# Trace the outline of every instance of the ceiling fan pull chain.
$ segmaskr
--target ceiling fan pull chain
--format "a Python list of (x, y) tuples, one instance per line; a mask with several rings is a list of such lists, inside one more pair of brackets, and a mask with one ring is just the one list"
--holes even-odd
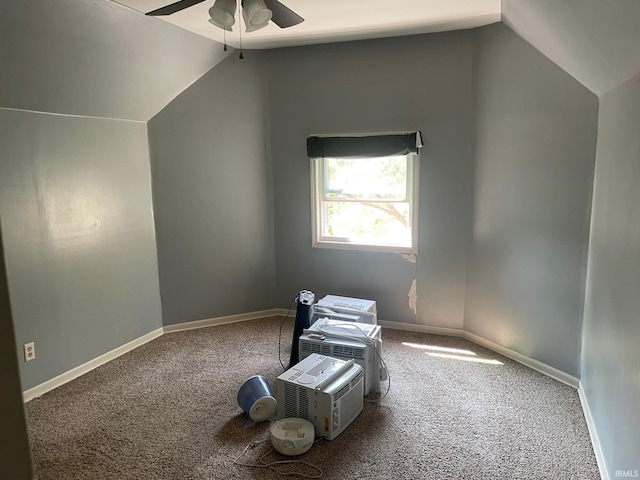
[[(239, 26), (239, 36), (240, 50), (239, 59), (244, 59), (242, 43), (242, 29), (240, 25)], [(238, 18), (242, 17), (241, 16), (240, 9), (242, 7), (242, 3), (241, 1), (238, 7)]]

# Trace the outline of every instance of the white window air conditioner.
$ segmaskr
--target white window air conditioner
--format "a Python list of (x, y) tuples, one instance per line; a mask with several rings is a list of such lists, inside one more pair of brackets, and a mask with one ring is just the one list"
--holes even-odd
[(311, 323), (320, 318), (329, 318), (337, 320), (355, 322), (377, 325), (377, 311), (376, 302), (372, 300), (362, 299), (332, 295), (327, 295), (316, 303), (313, 307)]
[(313, 353), (279, 376), (276, 381), (277, 419), (290, 418), (302, 418), (311, 422), (315, 428), (316, 435), (332, 440), (344, 431), (357, 417), (363, 409), (363, 368), (352, 360), (346, 361)]
[(314, 353), (329, 356), (343, 360), (354, 359), (356, 363), (362, 367), (364, 372), (364, 384), (363, 395), (367, 396), (370, 392), (381, 393), (381, 379), (382, 375), (381, 358), (382, 345), (381, 336), (381, 327), (377, 325), (340, 321), (327, 318), (322, 318), (315, 321), (309, 329), (305, 329), (299, 339), (299, 350), (300, 360)]

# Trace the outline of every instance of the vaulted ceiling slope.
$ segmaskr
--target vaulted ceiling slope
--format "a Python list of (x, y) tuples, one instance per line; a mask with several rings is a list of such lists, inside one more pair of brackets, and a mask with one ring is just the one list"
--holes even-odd
[[(259, 31), (243, 35), (243, 48), (265, 48), (383, 37), (471, 28), (489, 24), (501, 20), (527, 41), (597, 95), (601, 95), (631, 78), (640, 72), (640, 1), (636, 0), (399, 0), (392, 2), (380, 0), (325, 0), (321, 1), (301, 0), (282, 0), (285, 4), (303, 16), (306, 21), (292, 28), (280, 29), (271, 23)], [(216, 41), (223, 42), (223, 31), (209, 22), (208, 10), (214, 1), (205, 1), (168, 16), (157, 17), (162, 20)], [(174, 0), (114, 0), (142, 13), (168, 4)], [(226, 38), (229, 44), (237, 48), (242, 21), (238, 21)]]
[(502, 0), (502, 21), (518, 34), (598, 96), (602, 95), (640, 73), (640, 0)]
[(63, 114), (142, 121), (146, 122), (181, 92), (226, 56), (219, 44), (156, 19), (145, 16), (107, 0), (9, 0), (3, 3), (0, 18), (0, 74), (4, 87), (0, 89), (0, 107)]
[[(0, 70), (5, 88), (0, 89), (0, 107), (55, 113), (141, 121), (146, 122), (191, 84), (227, 56), (220, 43), (109, 0), (6, 0), (0, 18), (0, 43), (3, 47)], [(389, 18), (370, 8), (358, 17), (350, 6), (336, 20), (338, 26), (347, 21), (347, 14), (373, 22), (377, 27), (362, 26), (347, 33), (318, 31), (312, 43), (360, 38), (371, 38), (412, 33), (470, 27), (494, 22), (501, 18), (508, 26), (597, 95), (601, 95), (640, 73), (640, 0), (501, 0), (460, 0), (459, 11), (425, 21), (425, 8), (441, 0), (430, 0), (419, 7), (415, 21), (401, 20), (385, 25)], [(172, 0), (147, 0), (168, 3)], [(462, 18), (465, 11), (471, 18)], [(423, 23), (416, 21), (420, 14)], [(332, 25), (325, 17), (325, 25)]]
[[(232, 32), (226, 34), (226, 42), (237, 49), (240, 44), (240, 31), (242, 31), (242, 46), (246, 49), (261, 49), (379, 38), (474, 28), (500, 21), (501, 0), (309, 0), (280, 0), (283, 4), (304, 18), (303, 22), (292, 27), (281, 29), (272, 22), (259, 30), (245, 35), (244, 25), (238, 14)], [(225, 41), (223, 30), (209, 22), (210, 17), (208, 12), (215, 1), (207, 0), (169, 15), (157, 18), (221, 43)], [(170, 4), (176, 0), (113, 0), (135, 10), (145, 13)]]

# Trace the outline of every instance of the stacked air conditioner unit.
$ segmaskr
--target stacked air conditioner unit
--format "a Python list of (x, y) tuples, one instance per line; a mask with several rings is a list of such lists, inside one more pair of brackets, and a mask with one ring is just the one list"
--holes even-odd
[(368, 395), (372, 392), (381, 393), (381, 379), (384, 375), (381, 356), (382, 346), (380, 326), (355, 322), (334, 320), (329, 318), (322, 318), (315, 321), (309, 329), (305, 329), (299, 340), (299, 353), (301, 360), (313, 354), (320, 354), (342, 360), (354, 360), (356, 364), (360, 365), (364, 372), (364, 384), (363, 395)]
[(377, 311), (376, 302), (372, 300), (362, 299), (332, 295), (327, 295), (321, 299), (313, 306), (312, 323), (320, 318), (328, 318), (343, 321), (348, 321), (376, 325), (377, 323)]
[(279, 376), (276, 383), (277, 418), (302, 418), (312, 422), (317, 435), (333, 441), (359, 415), (363, 408), (363, 368), (352, 360), (346, 361), (313, 353)]

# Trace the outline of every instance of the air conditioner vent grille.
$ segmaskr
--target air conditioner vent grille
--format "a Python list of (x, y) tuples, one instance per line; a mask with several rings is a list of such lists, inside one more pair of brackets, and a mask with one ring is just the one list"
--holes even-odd
[(337, 401), (349, 391), (351, 387), (351, 384), (347, 384), (337, 392), (334, 396), (334, 401)]
[(311, 353), (315, 353), (324, 355), (328, 356), (330, 355), (330, 351), (331, 349), (329, 345), (316, 343), (311, 343), (310, 345)]
[(284, 385), (285, 408), (284, 411), (284, 418), (293, 418), (298, 417), (297, 398), (297, 393), (298, 387), (292, 384), (286, 383)]
[(309, 404), (308, 395), (306, 389), (299, 388), (299, 406), (300, 404), (299, 412), (299, 416), (302, 418), (309, 419)]
[(333, 349), (333, 355), (351, 358), (364, 359), (365, 355), (365, 349), (350, 346), (342, 345), (335, 345)]
[(361, 371), (350, 383), (351, 388), (354, 388), (357, 384), (363, 377), (363, 371)]
[[(362, 408), (362, 404), (356, 400), (356, 396), (361, 400), (363, 392), (362, 383), (354, 387), (356, 388), (351, 388), (342, 400), (339, 416), (340, 416), (340, 425), (347, 425), (358, 415)], [(357, 377), (351, 382), (351, 386), (358, 378), (362, 377)]]

